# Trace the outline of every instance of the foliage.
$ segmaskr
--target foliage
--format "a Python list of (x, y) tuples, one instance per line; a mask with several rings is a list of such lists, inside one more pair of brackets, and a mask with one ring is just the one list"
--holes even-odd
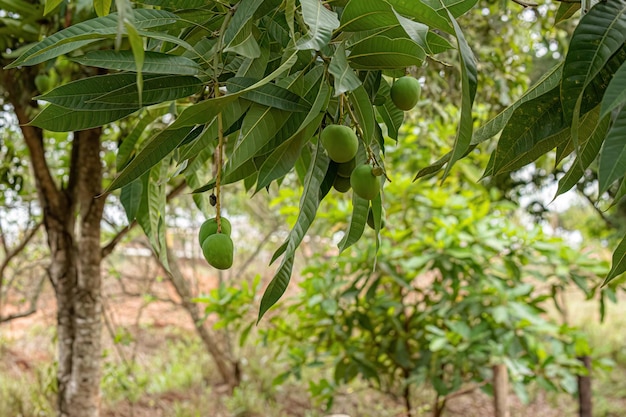
[[(445, 189), (425, 186), (409, 197), (403, 192), (410, 178), (396, 178), (387, 188), (387, 217), (374, 272), (370, 267), (375, 248), (362, 242), (338, 257), (316, 256), (305, 270), (300, 292), (286, 306), (288, 313), (273, 317), (266, 337), (272, 345), (284, 346), (289, 369), (278, 380), (294, 375), (299, 377), (306, 368), (330, 363), (334, 368), (333, 378), (321, 378), (310, 386), (314, 394), (331, 402), (338, 387), (359, 377), (381, 390), (397, 397), (404, 397), (409, 387), (430, 385), (441, 398), (473, 383), (490, 389), (491, 365), (506, 363), (518, 395), (526, 397), (526, 386), (533, 381), (547, 389), (573, 393), (577, 390), (575, 375), (582, 371), (576, 357), (589, 352), (586, 340), (579, 330), (548, 318), (546, 311), (559, 299), (556, 295), (573, 280), (589, 295), (600, 286), (599, 275), (607, 270), (593, 266), (598, 264), (558, 239), (546, 237), (537, 227), (528, 229), (511, 217), (509, 204), (493, 202), (480, 190), (449, 186)], [(372, 238), (370, 230), (364, 240)]]
[[(133, 9), (127, 1), (115, 1), (117, 9), (109, 15), (111, 2), (97, 2), (97, 17), (52, 34), (23, 52), (9, 67), (40, 64), (67, 53), (82, 64), (100, 67), (107, 73), (59, 86), (38, 98), (49, 103), (32, 121), (33, 125), (56, 131), (76, 130), (103, 125), (140, 111), (136, 134), (124, 144), (118, 164), (120, 174), (109, 187), (109, 192), (119, 188), (130, 220), (137, 219), (149, 236), (156, 251), (163, 253), (164, 224), (161, 215), (165, 193), (162, 181), (182, 172), (197, 192), (216, 191), (219, 215), (221, 185), (242, 181), (249, 190), (261, 191), (294, 170), (303, 186), (298, 220), (284, 244), (277, 249), (274, 258), (283, 258), (261, 304), (260, 317), (281, 297), (289, 282), (295, 252), (316, 215), (318, 206), (333, 182), (336, 170), (316, 144), (316, 135), (325, 124), (342, 123), (355, 127), (363, 146), (356, 159), (385, 167), (382, 125), (389, 136), (396, 137), (404, 115), (388, 101), (389, 81), (439, 55), (455, 49), (459, 71), (457, 78), (460, 85), (458, 127), (450, 152), (430, 167), (418, 171), (417, 178), (443, 169), (446, 177), (454, 164), (480, 143), (503, 131), (485, 174), (493, 175), (522, 167), (556, 147), (558, 163), (574, 152), (578, 156), (561, 182), (560, 193), (573, 186), (594, 158), (600, 156), (599, 182), (601, 194), (624, 175), (619, 138), (624, 100), (621, 85), (624, 57), (625, 1), (601, 2), (586, 13), (575, 29), (565, 61), (556, 67), (518, 101), (474, 134), (472, 111), (478, 80), (477, 62), (459, 23), (477, 0), (418, 2), (391, 0), (376, 3), (352, 1), (323, 3), (317, 0), (243, 0), (237, 3), (149, 1)], [(354, 196), (355, 213), (341, 248), (345, 249), (360, 239), (368, 203)], [(142, 129), (161, 115), (166, 110), (177, 119), (145, 142), (138, 141)], [(624, 243), (619, 244), (607, 282), (625, 270)], [(216, 166), (217, 175), (208, 181), (201, 172), (209, 162)], [(577, 7), (560, 8), (556, 21), (568, 19)], [(54, 9), (58, 2), (47, 2), (46, 12)], [(374, 201), (371, 209), (380, 213), (380, 202)], [(228, 157), (222, 165), (222, 148)], [(179, 107), (167, 107), (178, 99)]]
[[(400, 126), (404, 114), (387, 100), (390, 78), (404, 74), (408, 66), (421, 66), (426, 58), (451, 49), (456, 41), (461, 69), (461, 125), (455, 143), (455, 159), (466, 151), (471, 135), (471, 108), (476, 89), (476, 65), (456, 19), (474, 6), (475, 0), (457, 2), (409, 3), (397, 0), (377, 3), (349, 2), (344, 7), (316, 0), (276, 1), (245, 0), (237, 4), (150, 2), (133, 9), (121, 0), (114, 14), (98, 6), (99, 16), (50, 35), (21, 54), (9, 67), (38, 64), (68, 53), (80, 63), (104, 68), (107, 74), (70, 82), (38, 97), (50, 103), (33, 119), (32, 124), (53, 131), (79, 130), (112, 122), (143, 109), (139, 118), (151, 120), (172, 101), (187, 98), (178, 109), (171, 108), (176, 121), (146, 142), (138, 143), (136, 135), (123, 144), (122, 156), (135, 154), (134, 158), (121, 157), (120, 173), (108, 190), (122, 188), (122, 198), (131, 220), (136, 218), (152, 238), (153, 245), (162, 252), (163, 226), (159, 216), (164, 195), (156, 183), (182, 171), (191, 185), (200, 191), (219, 190), (221, 185), (243, 180), (249, 189), (261, 190), (294, 169), (303, 185), (301, 213), (285, 244), (278, 249), (274, 258), (284, 257), (261, 307), (260, 317), (280, 297), (288, 283), (294, 255), (336, 173), (323, 152), (316, 147), (316, 134), (323, 124), (342, 123), (355, 127), (363, 146), (357, 159), (383, 166), (382, 133), (375, 119), (379, 115), (392, 135)], [(218, 175), (203, 186), (200, 171), (225, 141), (226, 164), (216, 162)], [(357, 215), (345, 248), (356, 241), (363, 224)], [(139, 121), (138, 129), (148, 125)]]
[[(626, 97), (623, 93), (626, 70), (626, 2), (620, 0), (615, 2), (600, 2), (582, 16), (571, 37), (566, 58), (547, 74), (521, 98), (477, 131), (471, 141), (474, 146), (500, 133), (496, 148), (493, 152), (484, 176), (490, 176), (516, 170), (536, 160), (543, 155), (556, 149), (555, 162), (565, 168), (565, 174), (559, 180), (558, 195), (574, 187), (582, 178), (588, 168), (592, 167), (597, 173), (598, 196), (618, 203), (626, 190), (623, 179), (626, 171), (622, 149), (623, 144)], [(612, 268), (606, 279), (606, 284), (626, 270), (626, 237), (615, 249)], [(561, 20), (570, 16), (578, 7), (562, 4), (557, 20)], [(454, 155), (450, 153), (442, 158), (443, 163), (423, 170), (422, 175), (444, 165)]]

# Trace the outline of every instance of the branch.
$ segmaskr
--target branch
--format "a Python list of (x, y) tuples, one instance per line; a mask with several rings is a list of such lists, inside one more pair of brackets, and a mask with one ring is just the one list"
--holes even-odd
[(477, 383), (463, 389), (459, 390), (447, 395), (444, 397), (444, 401), (450, 400), (450, 399), (461, 396), (469, 394), (480, 388), (490, 382), (485, 380), (479, 383)]
[(41, 294), (43, 289), (43, 285), (45, 281), (45, 277), (42, 277), (39, 281), (35, 290), (29, 302), (29, 308), (25, 311), (8, 315), (4, 317), (0, 316), (0, 323), (7, 322), (12, 320), (29, 316), (33, 314), (37, 311), (37, 306), (38, 300)]
[(30, 153), (30, 160), (36, 180), (37, 188), (40, 193), (40, 199), (44, 213), (49, 205), (57, 212), (61, 211), (62, 195), (55, 182), (49, 168), (45, 155), (42, 129), (29, 125), (30, 119), (27, 109), (32, 104), (31, 98), (34, 94), (34, 80), (38, 67), (24, 67), (19, 69), (7, 70), (0, 71), (2, 75), (2, 85), (7, 93), (8, 101), (12, 105), (25, 141)]
[(534, 2), (528, 2), (521, 0), (512, 0), (513, 2), (518, 4), (525, 8), (534, 7), (538, 7), (538, 4)]
[(591, 206), (605, 223), (608, 227), (613, 228), (617, 228), (617, 225), (598, 207), (597, 206), (595, 201), (580, 188), (576, 188), (578, 189), (580, 194), (589, 202)]
[[(133, 220), (128, 226), (121, 230), (112, 238), (110, 242), (104, 245), (101, 249), (101, 254), (102, 258), (104, 258), (112, 253), (115, 248), (134, 227), (138, 224), (136, 220)], [(174, 187), (168, 194), (166, 197), (166, 202), (170, 202), (174, 198), (180, 194), (186, 187), (187, 185), (185, 181), (182, 181)]]
[(3, 245), (5, 249), (6, 253), (5, 258), (0, 265), (0, 314), (2, 310), (2, 289), (4, 282), (4, 274), (6, 269), (11, 261), (24, 250), (27, 245), (31, 240), (34, 236), (37, 231), (42, 224), (42, 222), (38, 222), (31, 230), (30, 229), (24, 238), (17, 246), (10, 250), (6, 247), (6, 242), (3, 236)]

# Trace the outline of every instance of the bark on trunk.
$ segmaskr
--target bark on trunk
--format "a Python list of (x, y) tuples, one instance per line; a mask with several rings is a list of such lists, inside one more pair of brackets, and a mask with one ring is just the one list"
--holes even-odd
[(37, 68), (27, 67), (19, 70), (2, 70), (2, 85), (6, 97), (13, 107), (30, 153), (30, 160), (41, 206), (51, 258), (48, 274), (55, 290), (57, 305), (58, 366), (57, 372), (58, 392), (58, 417), (97, 417), (99, 413), (99, 396), (101, 341), (101, 271), (100, 224), (105, 198), (95, 199), (101, 193), (102, 167), (100, 156), (100, 141), (101, 129), (92, 129), (74, 133), (68, 180), (55, 181), (46, 161), (42, 129), (28, 125), (34, 105), (29, 99), (35, 95), (34, 78), (37, 73)]

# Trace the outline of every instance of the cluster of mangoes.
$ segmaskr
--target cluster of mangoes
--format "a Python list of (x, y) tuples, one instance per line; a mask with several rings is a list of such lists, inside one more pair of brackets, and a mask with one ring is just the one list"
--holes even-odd
[[(380, 191), (381, 185), (381, 177), (384, 173), (380, 166), (367, 162), (357, 166), (355, 159), (359, 146), (358, 138), (354, 130), (349, 126), (338, 124), (332, 124), (326, 126), (321, 133), (321, 141), (330, 159), (337, 164), (337, 175), (333, 184), (334, 188), (340, 192), (346, 192), (351, 189), (359, 196), (368, 200), (374, 199)], [(202, 225), (199, 231), (199, 241), (205, 258), (210, 265), (221, 270), (228, 269), (232, 266), (234, 248), (231, 236), (231, 223), (224, 217), (220, 217), (219, 226), (217, 218), (208, 219)], [(406, 76), (396, 80), (390, 89), (390, 97), (395, 106), (402, 110), (407, 111), (413, 108), (418, 103), (420, 92), (420, 83), (414, 78)], [(374, 229), (373, 214), (370, 209), (367, 222)]]
[(212, 218), (205, 221), (201, 226), (198, 235), (203, 254), (208, 263), (215, 268), (222, 270), (229, 269), (233, 263), (234, 246), (230, 236), (232, 228), (230, 221), (224, 217), (220, 217), (219, 228), (217, 218)]
[[(332, 124), (325, 127), (321, 134), (321, 142), (331, 160), (338, 164), (337, 175), (333, 185), (338, 192), (346, 192), (351, 188), (359, 196), (368, 200), (374, 199), (379, 193), (381, 186), (380, 176), (384, 173), (381, 167), (368, 162), (357, 166), (355, 160), (358, 148), (358, 139), (354, 130), (350, 127), (345, 125)], [(405, 76), (396, 80), (393, 84), (390, 91), (390, 98), (396, 107), (405, 111), (412, 109), (418, 102), (420, 94), (420, 85), (418, 80), (409, 76)]]

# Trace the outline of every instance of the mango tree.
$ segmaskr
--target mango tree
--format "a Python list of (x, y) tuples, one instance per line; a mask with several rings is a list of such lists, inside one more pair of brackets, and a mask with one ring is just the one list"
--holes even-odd
[[(82, 207), (81, 216), (98, 216), (105, 197), (100, 196), (100, 150), (99, 128), (134, 115), (137, 124), (119, 144), (116, 163), (119, 173), (105, 192), (119, 191), (129, 219), (140, 224), (167, 268), (164, 211), (168, 180), (181, 175), (195, 191), (195, 200), (206, 212), (215, 203), (215, 218), (221, 230), (221, 207), (227, 202), (226, 185), (241, 182), (254, 194), (282, 182), (291, 171), (303, 186), (297, 220), (283, 245), (276, 249), (274, 260), (282, 259), (264, 295), (259, 312), (260, 319), (283, 294), (291, 276), (295, 253), (316, 216), (318, 206), (341, 175), (343, 162), (332, 160), (319, 137), (327, 126), (344, 125), (353, 130), (359, 140), (354, 165), (365, 166), (351, 183), (367, 192), (352, 194), (352, 216), (339, 247), (343, 250), (360, 240), (370, 208), (378, 232), (382, 217), (382, 191), (391, 176), (385, 167), (384, 135), (397, 139), (405, 108), (414, 101), (389, 97), (395, 79), (453, 50), (458, 70), (459, 114), (451, 152), (438, 162), (418, 172), (419, 177), (442, 169), (445, 178), (454, 164), (478, 144), (506, 127), (488, 173), (519, 167), (550, 147), (557, 132), (560, 156), (575, 152), (583, 159), (588, 129), (595, 131), (600, 142), (615, 135), (599, 128), (620, 119), (616, 109), (624, 103), (619, 87), (623, 66), (624, 0), (602, 3), (589, 10), (579, 25), (562, 70), (556, 69), (505, 113), (473, 134), (472, 108), (477, 89), (477, 68), (473, 53), (457, 20), (476, 5), (476, 0), (391, 0), (378, 2), (299, 0), (186, 1), (144, 0), (132, 4), (127, 0), (80, 2), (75, 7), (92, 5), (98, 17), (72, 20), (72, 12), (49, 19), (53, 24), (42, 24), (40, 16), (67, 7), (59, 0), (47, 0), (43, 13), (38, 2), (15, 0), (3, 4), (13, 18), (29, 16), (20, 23), (23, 33), (11, 37), (11, 61), (2, 73), (20, 101), (20, 120), (34, 167), (43, 165), (43, 132), (73, 132), (73, 166), (67, 182), (56, 182), (48, 169), (38, 171), (38, 187), (46, 198), (44, 222), (62, 225), (66, 232), (48, 235), (52, 248), (88, 248), (73, 240), (74, 208)], [(38, 93), (33, 85), (40, 68), (65, 55), (83, 67), (85, 77), (39, 93), (37, 103), (48, 102), (41, 110), (25, 102)], [(83, 311), (79, 324), (93, 323), (98, 313), (98, 295), (75, 297), (74, 288), (67, 298), (71, 311)], [(89, 259), (61, 249), (55, 257), (54, 270), (95, 271), (99, 258), (80, 268), (67, 260), (85, 261)], [(97, 390), (84, 388), (93, 393), (83, 406), (66, 408), (67, 415), (97, 415)], [(78, 340), (66, 345), (91, 352), (89, 362), (97, 369), (98, 342)], [(608, 163), (610, 175), (603, 176), (602, 185), (620, 178), (622, 165), (615, 158)], [(595, 125), (592, 108), (605, 96), (613, 99)], [(77, 230), (95, 244), (97, 227), (87, 222)], [(533, 107), (532, 131), (515, 127), (520, 120), (525, 124), (528, 108)], [(81, 192), (80, 205), (66, 190), (76, 185)], [(625, 267), (618, 249), (613, 277)], [(564, 3), (562, 17), (569, 17), (577, 6)], [(86, 300), (92, 308), (75, 307), (72, 300)], [(19, 79), (30, 73), (29, 84), (19, 85)], [(616, 84), (607, 87), (605, 82), (613, 73)], [(575, 54), (593, 49), (593, 57)], [(163, 127), (155, 134), (149, 134), (159, 123)], [(95, 247), (88, 256), (98, 257)], [(572, 164), (574, 174), (581, 164)]]

